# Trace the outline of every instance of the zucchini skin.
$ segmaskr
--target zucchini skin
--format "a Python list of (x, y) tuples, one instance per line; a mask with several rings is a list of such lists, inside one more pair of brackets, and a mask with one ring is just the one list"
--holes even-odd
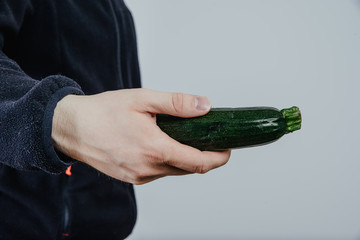
[(208, 114), (200, 117), (190, 118), (183, 118), (166, 115), (161, 114), (157, 115), (157, 123), (161, 130), (179, 142), (196, 148), (200, 150), (223, 150), (260, 145), (273, 142), (287, 133), (287, 126), (285, 118), (281, 111), (275, 108), (269, 107), (251, 107), (247, 108), (214, 108), (210, 110)]

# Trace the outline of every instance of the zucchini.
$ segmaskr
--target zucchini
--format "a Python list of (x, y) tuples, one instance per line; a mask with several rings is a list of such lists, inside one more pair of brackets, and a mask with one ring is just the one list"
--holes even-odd
[(204, 116), (192, 118), (183, 118), (160, 114), (157, 115), (157, 124), (159, 128), (171, 137), (179, 142), (196, 148), (200, 150), (223, 150), (260, 145), (270, 143), (280, 138), (285, 134), (301, 129), (301, 114), (298, 107), (293, 107), (286, 109), (280, 110), (270, 107), (250, 107), (248, 108), (213, 108)]

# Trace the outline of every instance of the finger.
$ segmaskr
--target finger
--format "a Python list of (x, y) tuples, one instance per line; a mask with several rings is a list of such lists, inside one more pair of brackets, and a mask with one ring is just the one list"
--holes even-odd
[(180, 117), (193, 117), (200, 116), (206, 114), (210, 110), (211, 106), (210, 100), (205, 97), (201, 96), (180, 93), (176, 93), (162, 92), (150, 90), (147, 89), (142, 92), (141, 102), (141, 106), (147, 111), (152, 113), (161, 114), (167, 114)]
[(159, 166), (157, 166), (155, 171), (157, 175), (157, 176), (161, 177), (170, 176), (179, 176), (193, 174), (193, 172), (190, 172), (173, 166), (166, 164), (161, 163)]
[(173, 166), (186, 171), (194, 173), (205, 173), (211, 170), (222, 166), (227, 163), (229, 159), (231, 154), (231, 150), (221, 151), (201, 151), (186, 145), (184, 145), (175, 141), (172, 141), (171, 145), (166, 147), (167, 151), (164, 154), (164, 163), (168, 165)]
[(144, 172), (145, 173), (141, 176), (136, 176), (131, 178), (131, 182), (135, 184), (136, 185), (141, 185), (155, 180), (166, 176), (179, 176), (191, 174), (193, 173), (171, 166), (163, 164), (157, 164), (156, 166), (150, 165), (148, 167)]

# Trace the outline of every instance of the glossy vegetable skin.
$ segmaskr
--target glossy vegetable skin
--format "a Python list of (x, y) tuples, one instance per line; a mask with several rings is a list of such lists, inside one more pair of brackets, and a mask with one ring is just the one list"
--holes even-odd
[(182, 143), (196, 148), (202, 150), (221, 150), (238, 148), (259, 145), (273, 142), (287, 133), (297, 130), (301, 128), (301, 115), (300, 110), (296, 107), (280, 110), (270, 107), (251, 107), (247, 108), (212, 108), (209, 113), (204, 116), (192, 118), (182, 118), (166, 115), (157, 115), (157, 123), (160, 128), (171, 137)]

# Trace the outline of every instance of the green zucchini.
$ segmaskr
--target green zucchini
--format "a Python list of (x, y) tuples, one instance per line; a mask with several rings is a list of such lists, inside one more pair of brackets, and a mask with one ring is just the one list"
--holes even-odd
[(183, 118), (160, 114), (157, 115), (157, 124), (161, 130), (179, 142), (196, 148), (200, 150), (224, 150), (265, 144), (273, 142), (283, 136), (284, 134), (292, 132), (301, 128), (301, 114), (298, 107), (293, 107), (286, 109), (280, 110), (270, 107), (252, 107), (248, 108), (212, 108), (209, 113), (201, 117), (189, 118)]

